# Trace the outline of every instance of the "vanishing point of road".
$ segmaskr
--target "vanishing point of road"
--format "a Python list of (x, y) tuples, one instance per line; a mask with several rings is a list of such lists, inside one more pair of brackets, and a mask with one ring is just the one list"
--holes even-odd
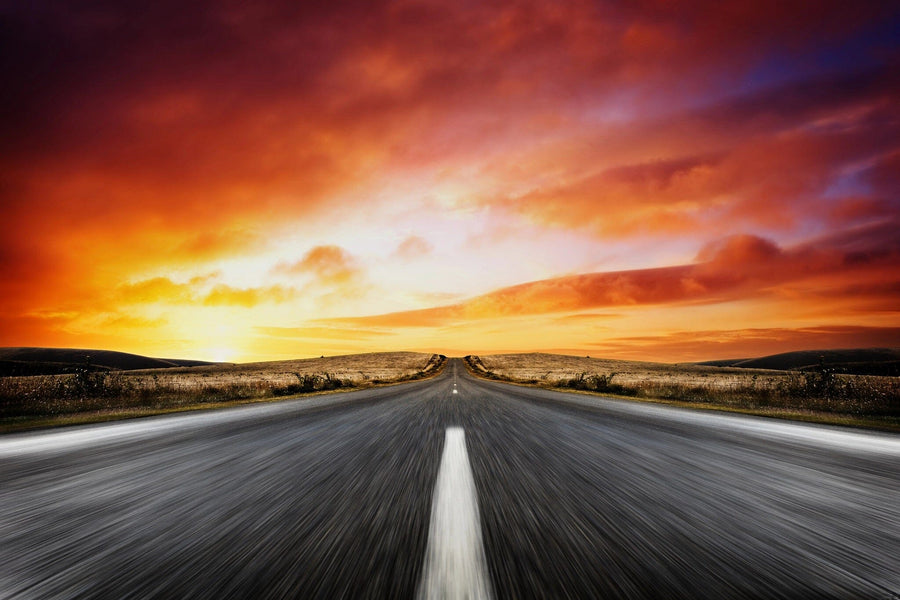
[(471, 378), (459, 360), (451, 360), (440, 377), (397, 386), (227, 409), (0, 437), (0, 598), (839, 598), (897, 598), (900, 591), (900, 436), (682, 409), (507, 385)]

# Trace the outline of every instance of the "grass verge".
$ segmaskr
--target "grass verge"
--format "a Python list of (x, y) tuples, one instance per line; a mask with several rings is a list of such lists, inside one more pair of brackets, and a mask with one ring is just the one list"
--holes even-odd
[(712, 375), (702, 375), (708, 379), (698, 384), (698, 377), (680, 379), (675, 366), (670, 377), (651, 379), (632, 378), (618, 383), (615, 372), (598, 373), (580, 372), (573, 376), (517, 378), (487, 365), (479, 356), (466, 356), (464, 361), (469, 372), (478, 377), (519, 385), (591, 395), (649, 402), (696, 409), (720, 411), (807, 422), (900, 432), (900, 381), (896, 378), (838, 375), (823, 367), (810, 372), (789, 372), (772, 374), (762, 377), (756, 373), (748, 373), (744, 378), (734, 381), (733, 373), (728, 372), (729, 382), (726, 387)]
[(125, 372), (99, 372), (86, 369), (77, 371), (73, 374), (0, 378), (0, 432), (10, 432), (68, 425), (83, 424), (180, 412), (213, 409), (252, 403), (269, 402), (309, 396), (352, 391), (392, 385), (434, 377), (442, 372), (447, 358), (441, 355), (433, 355), (419, 370), (390, 377), (363, 377), (357, 379), (336, 376), (330, 373), (293, 373), (294, 381), (285, 382), (283, 376), (245, 380), (225, 377), (222, 381), (205, 377), (160, 378), (157, 373), (146, 371), (136, 374)]

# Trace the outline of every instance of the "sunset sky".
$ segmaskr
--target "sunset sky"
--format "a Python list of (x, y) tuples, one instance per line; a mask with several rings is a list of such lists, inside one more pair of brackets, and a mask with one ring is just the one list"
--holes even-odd
[(900, 11), (896, 2), (766, 1), (495, 2), (445, 1), (355, 2), (32, 1), (4, 2), (0, 7), (3, 83), (0, 104), (0, 345), (102, 348), (157, 356), (232, 361), (269, 360), (384, 350), (423, 350), (453, 355), (536, 350), (669, 362), (762, 355), (798, 349), (900, 345)]

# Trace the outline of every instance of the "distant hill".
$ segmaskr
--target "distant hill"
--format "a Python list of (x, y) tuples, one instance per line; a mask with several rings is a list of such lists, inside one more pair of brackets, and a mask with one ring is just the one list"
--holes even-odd
[(800, 371), (818, 369), (822, 364), (838, 373), (893, 376), (900, 376), (900, 348), (867, 348), (865, 349), (847, 349), (800, 351), (782, 353), (758, 358), (708, 361), (696, 364), (709, 366)]
[(202, 361), (175, 359), (161, 359), (114, 351), (87, 349), (9, 347), (0, 349), (0, 376), (62, 374), (85, 368), (94, 371), (128, 370), (185, 367), (216, 364)]

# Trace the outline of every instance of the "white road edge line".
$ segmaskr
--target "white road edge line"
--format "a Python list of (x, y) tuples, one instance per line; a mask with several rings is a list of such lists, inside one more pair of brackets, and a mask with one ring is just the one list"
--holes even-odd
[(492, 596), (482, 539), (477, 494), (466, 450), (464, 429), (450, 426), (446, 431), (445, 443), (433, 496), (429, 535), (422, 575), (418, 589), (417, 598), (421, 600), (483, 599), (489, 600)]

